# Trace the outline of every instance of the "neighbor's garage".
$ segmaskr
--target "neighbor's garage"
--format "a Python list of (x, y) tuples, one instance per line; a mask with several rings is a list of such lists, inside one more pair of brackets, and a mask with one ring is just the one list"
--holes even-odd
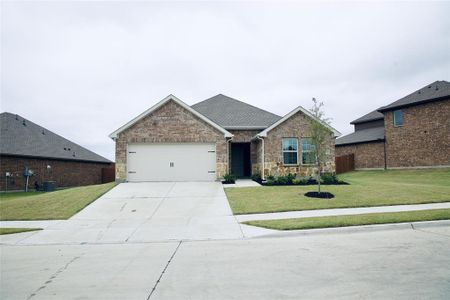
[(143, 181), (212, 181), (216, 180), (216, 157), (215, 144), (185, 143), (177, 143), (175, 144), (128, 144), (127, 149), (127, 180), (132, 182)]

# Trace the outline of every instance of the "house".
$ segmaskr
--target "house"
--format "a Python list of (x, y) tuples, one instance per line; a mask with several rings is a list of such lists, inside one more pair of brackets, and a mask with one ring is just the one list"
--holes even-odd
[[(280, 175), (289, 173), (304, 174), (311, 174), (314, 164), (309, 135), (309, 120), (314, 117), (306, 110), (300, 106), (283, 117), (276, 115), (227, 96), (221, 94), (190, 106), (171, 94), (109, 135), (116, 142), (116, 180), (121, 181), (211, 181), (222, 178), (226, 173), (232, 173), (240, 177), (248, 177), (254, 174), (261, 174), (263, 178), (269, 175)], [(334, 155), (334, 139), (340, 133), (326, 124), (330, 132), (329, 141), (329, 152)], [(330, 171), (334, 171), (334, 161), (329, 160), (328, 167)]]
[(26, 169), (33, 170), (33, 176), (29, 178), (31, 189), (35, 180), (40, 184), (45, 181), (55, 181), (57, 186), (62, 187), (98, 184), (102, 183), (102, 168), (113, 168), (113, 163), (107, 159), (60, 136), (47, 129), (32, 122), (16, 114), (5, 112), (0, 114), (0, 190), (17, 190), (25, 188), (26, 180), (24, 173)]
[(373, 111), (351, 122), (354, 126), (354, 132), (336, 140), (335, 153), (337, 157), (349, 154), (354, 154), (355, 164), (355, 169), (384, 169), (430, 167), (441, 167), (450, 166), (450, 83), (446, 81), (436, 81), (390, 104)]

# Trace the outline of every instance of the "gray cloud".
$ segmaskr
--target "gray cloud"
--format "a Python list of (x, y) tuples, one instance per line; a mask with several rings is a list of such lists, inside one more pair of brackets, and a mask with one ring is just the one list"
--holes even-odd
[(344, 3), (206, 2), (2, 2), (1, 110), (19, 114), (109, 158), (114, 159), (114, 144), (106, 135), (172, 92), (190, 105), (220, 92), (284, 116), (299, 104), (309, 109), (312, 96), (324, 102), (327, 115), (333, 118), (333, 126), (345, 134), (353, 130), (348, 123), (363, 114), (397, 99), (432, 81), (450, 79), (450, 2), (384, 2)]

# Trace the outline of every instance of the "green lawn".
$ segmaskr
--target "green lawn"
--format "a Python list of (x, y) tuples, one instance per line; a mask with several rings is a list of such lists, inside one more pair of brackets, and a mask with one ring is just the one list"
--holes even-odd
[(318, 217), (298, 218), (278, 220), (249, 221), (243, 223), (245, 224), (272, 229), (283, 230), (291, 230), (312, 229), (321, 228), (340, 227), (364, 225), (411, 222), (423, 221), (444, 220), (450, 220), (450, 209), (436, 209), (434, 210), (411, 211), (405, 212), (379, 213), (352, 215), (334, 216)]
[(42, 192), (29, 192), (31, 193), (16, 192), (4, 193), (0, 194), (0, 220), (4, 221), (13, 220), (40, 220), (67, 219), (84, 208), (92, 202), (115, 186), (115, 183), (106, 183), (108, 184), (95, 185), (71, 188), (46, 193)]
[(12, 234), (17, 233), (33, 231), (42, 230), (41, 228), (0, 228), (0, 235)]
[(322, 186), (322, 191), (327, 191), (334, 194), (335, 198), (329, 200), (304, 197), (305, 192), (316, 190), (317, 186), (269, 186), (242, 188), (229, 188), (225, 189), (231, 208), (235, 214), (262, 213), (303, 210), (334, 208), (380, 206), (389, 205), (443, 202), (450, 201), (450, 169), (397, 170), (381, 171), (356, 171), (340, 175), (339, 178), (351, 184), (350, 185)]

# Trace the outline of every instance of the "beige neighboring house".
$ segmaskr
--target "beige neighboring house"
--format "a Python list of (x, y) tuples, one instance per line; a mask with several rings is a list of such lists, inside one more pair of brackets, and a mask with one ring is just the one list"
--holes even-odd
[[(288, 173), (303, 175), (311, 174), (314, 166), (309, 129), (310, 120), (314, 118), (309, 112), (300, 106), (282, 117), (221, 94), (190, 106), (171, 94), (109, 135), (116, 142), (116, 180), (121, 181), (212, 181), (220, 179), (228, 172), (242, 178), (258, 173), (264, 178), (270, 175), (284, 175)], [(334, 144), (339, 132), (326, 124), (329, 131), (329, 149), (332, 159), (327, 164), (329, 171), (334, 171)]]

